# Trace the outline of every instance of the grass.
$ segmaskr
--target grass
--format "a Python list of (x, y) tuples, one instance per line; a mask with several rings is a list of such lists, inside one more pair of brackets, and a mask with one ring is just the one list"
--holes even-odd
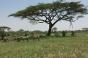
[(75, 37), (48, 37), (45, 39), (41, 39), (40, 41), (36, 40), (33, 41), (31, 40), (27, 42), (28, 41), (14, 42), (16, 41), (1, 42), (0, 43), (0, 58), (88, 58), (88, 34), (86, 33), (80, 33)]

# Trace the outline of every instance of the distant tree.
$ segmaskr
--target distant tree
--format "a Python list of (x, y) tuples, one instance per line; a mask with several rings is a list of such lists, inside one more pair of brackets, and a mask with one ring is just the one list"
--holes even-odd
[(10, 27), (2, 26), (0, 28), (0, 32), (1, 40), (4, 40), (4, 38), (6, 35), (6, 30), (8, 32), (11, 28)]
[(16, 32), (25, 32), (23, 31), (25, 30), (21, 29)]
[(62, 31), (62, 37), (65, 37), (66, 35), (66, 31)]
[(52, 32), (55, 34), (53, 35), (57, 37), (58, 36), (57, 27), (53, 27), (52, 30)]
[(29, 35), (29, 31), (24, 31), (25, 35), (24, 33), (24, 36), (28, 36)]
[(71, 31), (71, 36), (75, 36), (75, 32), (73, 31)]
[(57, 31), (57, 27), (53, 27), (52, 30), (52, 32), (56, 32)]
[(29, 20), (34, 22), (34, 21), (38, 23), (45, 23), (49, 25), (49, 27), (47, 35), (50, 36), (51, 32), (52, 29), (55, 24), (59, 21), (63, 20), (71, 22), (74, 22), (75, 21), (74, 18), (79, 18), (79, 17), (84, 15), (87, 14), (87, 10), (84, 5), (79, 2), (64, 2), (56, 1), (56, 2), (44, 4), (45, 3), (41, 3), (35, 6), (31, 6), (26, 8), (27, 9), (22, 10), (8, 16), (11, 16), (23, 18), (27, 18)]
[(29, 31), (28, 31), (21, 29), (17, 31), (17, 34), (23, 36), (21, 35), (28, 36)]
[(83, 31), (88, 31), (88, 28), (82, 28)]

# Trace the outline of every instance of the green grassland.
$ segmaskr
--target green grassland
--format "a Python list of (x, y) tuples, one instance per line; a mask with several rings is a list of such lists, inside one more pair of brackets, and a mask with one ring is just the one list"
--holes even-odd
[(69, 36), (67, 37), (48, 37), (38, 40), (21, 41), (20, 42), (12, 41), (8, 41), (6, 42), (0, 41), (0, 58), (88, 58), (88, 33), (79, 33), (74, 37)]

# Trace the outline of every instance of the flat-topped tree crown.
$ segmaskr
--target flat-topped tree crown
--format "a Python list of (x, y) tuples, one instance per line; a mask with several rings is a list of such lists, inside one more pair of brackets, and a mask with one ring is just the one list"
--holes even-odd
[(0, 26), (0, 30), (4, 30), (2, 31), (6, 30), (10, 30), (12, 28), (5, 26)]
[(60, 2), (56, 1), (58, 2), (48, 3), (45, 4), (43, 3), (33, 6), (30, 6), (26, 8), (23, 10), (21, 10), (15, 13), (10, 15), (11, 16), (17, 17), (26, 18), (29, 20), (31, 20), (35, 21), (39, 23), (47, 23), (49, 26), (48, 35), (47, 33), (48, 37), (51, 33), (51, 30), (52, 28), (58, 21), (63, 20), (69, 21), (72, 22), (74, 21), (74, 18), (82, 17), (83, 15), (87, 14), (87, 10), (84, 5), (79, 2)]

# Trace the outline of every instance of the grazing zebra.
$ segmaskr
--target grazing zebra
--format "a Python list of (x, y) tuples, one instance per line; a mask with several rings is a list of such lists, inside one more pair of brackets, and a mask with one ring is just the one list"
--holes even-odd
[(24, 40), (23, 41), (25, 40), (28, 41), (29, 40), (29, 36), (24, 37), (26, 36), (21, 36), (14, 39), (18, 41)]
[(39, 41), (40, 35), (38, 34), (39, 33), (33, 32), (31, 36), (31, 37), (33, 40), (38, 39)]

